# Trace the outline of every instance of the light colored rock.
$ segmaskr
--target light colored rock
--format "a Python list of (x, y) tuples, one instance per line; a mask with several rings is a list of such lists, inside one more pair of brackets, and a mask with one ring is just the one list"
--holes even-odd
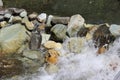
[(5, 18), (9, 19), (12, 15), (10, 13), (6, 13), (4, 16), (4, 18)]
[(112, 34), (112, 35), (116, 36), (120, 36), (120, 25), (112, 24), (109, 29)]
[(45, 13), (40, 13), (42, 14), (38, 15), (37, 19), (38, 17), (38, 21), (42, 22), (46, 22), (47, 14)]
[(86, 40), (84, 39), (86, 38), (75, 37), (71, 37), (73, 38), (68, 39), (68, 41), (67, 41), (65, 46), (66, 46), (67, 49), (71, 52), (75, 53), (79, 53), (83, 50), (81, 49), (84, 49), (84, 45)]
[(81, 15), (77, 14), (75, 15), (74, 15), (70, 18), (70, 22), (68, 23), (68, 27), (67, 32), (70, 37), (72, 37), (76, 36), (76, 35), (79, 30), (83, 25), (85, 21), (83, 17)]
[(27, 11), (25, 10), (20, 13), (20, 17), (22, 17), (22, 18), (27, 16)]
[(28, 17), (24, 17), (22, 21), (22, 24), (23, 22), (28, 30), (33, 30), (35, 28), (33, 23), (28, 20)]
[(51, 28), (51, 32), (55, 33), (54, 34), (54, 35), (51, 35), (51, 38), (53, 36), (54, 37), (55, 34), (55, 39), (56, 40), (60, 41), (58, 40), (63, 41), (66, 37), (67, 26), (66, 26), (62, 24), (57, 24)]
[(46, 25), (48, 26), (52, 26), (51, 23), (53, 16), (54, 15), (49, 15), (47, 21)]
[(1, 23), (0, 21), (0, 27), (2, 28), (6, 26), (7, 26), (7, 22), (6, 21), (2, 21)]
[(50, 74), (52, 74), (58, 72), (59, 69), (57, 65), (52, 64), (48, 64), (45, 68), (46, 71)]
[(24, 28), (26, 27), (20, 24), (16, 24), (5, 28), (2, 28), (0, 31), (0, 56), (2, 56), (2, 54), (5, 55), (12, 54), (16, 53), (21, 46), (25, 44), (27, 43), (25, 43), (28, 38), (28, 35), (26, 33), (27, 30)]
[(0, 7), (4, 6), (3, 5), (3, 1), (1, 0), (0, 1)]
[(41, 34), (42, 36), (42, 40), (41, 44), (42, 44), (46, 43), (49, 39), (50, 38), (50, 34), (41, 33), (43, 34)]
[(39, 51), (35, 51), (27, 50), (29, 51), (24, 51), (23, 54), (23, 56), (30, 59), (34, 59), (39, 60), (41, 57), (41, 55)]
[(18, 16), (11, 16), (10, 20), (9, 21), (9, 22), (16, 23), (21, 23), (22, 22), (22, 18)]
[(55, 41), (47, 41), (44, 45), (45, 48), (50, 49), (61, 49), (62, 48), (62, 44), (54, 42)]

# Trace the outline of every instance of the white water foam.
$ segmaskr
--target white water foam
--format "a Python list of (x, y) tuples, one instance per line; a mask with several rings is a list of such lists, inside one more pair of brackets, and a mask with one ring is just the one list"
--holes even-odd
[(82, 52), (78, 54), (67, 52), (67, 50), (62, 49), (62, 54), (65, 55), (60, 57), (57, 65), (59, 68), (58, 72), (53, 74), (48, 74), (44, 69), (44, 67), (41, 67), (38, 72), (38, 73), (35, 74), (30, 77), (27, 76), (23, 78), (18, 79), (21, 80), (113, 80), (113, 79), (115, 76), (120, 70), (120, 56), (119, 58), (120, 53), (118, 52), (120, 52), (120, 48), (119, 43), (120, 45), (120, 41), (119, 39), (115, 41), (115, 42), (106, 53), (98, 55), (97, 55), (96, 51), (98, 50), (91, 46), (88, 46), (92, 43), (88, 43), (88, 45), (86, 45), (86, 48), (82, 50)]

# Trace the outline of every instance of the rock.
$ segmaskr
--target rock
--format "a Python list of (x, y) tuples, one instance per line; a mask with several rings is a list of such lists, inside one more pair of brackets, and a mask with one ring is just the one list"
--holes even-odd
[(106, 24), (101, 24), (103, 25), (100, 25), (98, 29), (94, 32), (93, 37), (93, 42), (94, 42), (96, 47), (101, 47), (106, 44), (109, 44), (114, 42), (115, 38), (111, 33), (109, 30), (109, 26), (108, 28)]
[(49, 15), (47, 21), (46, 26), (53, 26), (51, 24), (53, 16), (51, 15)]
[(25, 72), (24, 69), (22, 62), (19, 60), (15, 59), (1, 58), (0, 59), (0, 77), (11, 77), (17, 75), (23, 74)]
[(4, 1), (0, 0), (0, 7), (3, 7), (3, 2)]
[(38, 31), (45, 32), (46, 23), (45, 25), (45, 23), (41, 23), (38, 27)]
[(62, 24), (57, 24), (51, 28), (51, 38), (49, 39), (56, 41), (63, 41), (66, 37), (67, 26), (66, 26)]
[(83, 17), (81, 15), (77, 14), (75, 15), (74, 15), (70, 18), (70, 22), (68, 24), (67, 35), (68, 33), (69, 37), (73, 37), (77, 35), (78, 30), (82, 27), (85, 21)]
[(70, 17), (55, 17), (55, 15), (52, 19), (52, 23), (55, 24), (68, 24), (68, 23), (70, 19)]
[(77, 32), (77, 36), (81, 37), (85, 37), (89, 31), (89, 29), (85, 27), (81, 27), (79, 31)]
[(37, 18), (39, 22), (46, 22), (47, 14), (45, 13), (42, 13), (39, 15), (38, 16)]
[(112, 34), (112, 35), (116, 36), (120, 36), (120, 25), (112, 24), (109, 29)]
[(22, 22), (22, 18), (18, 16), (12, 16), (9, 21), (9, 22), (16, 23), (21, 23)]
[(2, 28), (6, 26), (7, 26), (7, 22), (6, 21), (2, 21), (1, 23), (0, 21), (0, 27)]
[(4, 16), (4, 18), (8, 19), (13, 15), (10, 13), (6, 13)]
[(20, 24), (14, 24), (16, 25), (12, 25), (8, 27), (2, 28), (0, 31), (0, 56), (5, 56), (3, 55), (8, 56), (14, 54), (18, 51), (18, 48), (19, 50), (21, 46), (26, 44), (26, 40), (28, 39), (28, 35), (26, 33), (27, 30), (24, 28), (26, 27)]
[(20, 17), (21, 17), (23, 18), (27, 16), (27, 11), (25, 10), (20, 13)]
[(30, 38), (29, 44), (29, 48), (32, 50), (36, 50), (40, 49), (42, 38), (41, 34), (39, 33), (41, 32), (39, 32), (35, 30), (36, 31), (32, 31)]
[(58, 61), (58, 57), (60, 53), (59, 51), (58, 53), (58, 51), (54, 49), (50, 49), (50, 51), (49, 49), (45, 55), (45, 61), (49, 64), (56, 64)]
[(68, 40), (66, 43), (66, 48), (71, 52), (76, 53), (80, 53), (84, 48), (85, 40), (86, 42), (85, 38), (75, 37), (73, 37), (69, 39)]
[(4, 16), (0, 15), (0, 21), (3, 21), (4, 20)]
[(38, 14), (34, 12), (32, 14), (28, 15), (28, 18), (31, 20), (35, 20), (37, 18)]
[(46, 43), (49, 39), (51, 35), (50, 34), (42, 33), (41, 36), (42, 36), (42, 40), (41, 44), (42, 44)]
[(25, 25), (28, 30), (34, 30), (35, 28), (33, 23), (28, 20), (28, 17), (24, 17), (22, 21), (23, 25), (24, 23)]
[(57, 65), (52, 64), (48, 64), (47, 66), (46, 64), (45, 70), (50, 74), (57, 73), (59, 69)]
[(23, 56), (29, 59), (38, 60), (40, 60), (41, 56), (40, 52), (38, 51), (26, 50), (23, 52)]
[(50, 49), (61, 49), (62, 48), (62, 44), (54, 42), (55, 41), (47, 41), (44, 45), (45, 48)]

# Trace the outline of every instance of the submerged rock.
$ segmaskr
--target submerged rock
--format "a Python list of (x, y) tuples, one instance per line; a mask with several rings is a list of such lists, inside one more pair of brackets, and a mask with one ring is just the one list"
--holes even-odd
[(26, 27), (20, 24), (14, 24), (16, 25), (12, 25), (8, 27), (4, 28), (0, 30), (0, 56), (5, 55), (11, 54), (10, 55), (15, 53), (19, 50), (22, 45), (25, 45), (28, 38), (28, 35), (26, 33), (27, 30), (24, 28)]
[(83, 25), (85, 21), (83, 17), (81, 15), (77, 14), (75, 15), (74, 15), (70, 18), (70, 22), (68, 24), (67, 35), (68, 33), (69, 37), (73, 37), (77, 35), (77, 33), (79, 30)]
[(25, 72), (24, 69), (23, 65), (21, 61), (17, 59), (12, 59), (4, 58), (0, 58), (0, 78), (7, 77), (11, 77), (17, 75), (19, 75)]
[(66, 37), (67, 26), (66, 26), (62, 24), (57, 24), (51, 28), (51, 35), (50, 39), (56, 41), (63, 41)]

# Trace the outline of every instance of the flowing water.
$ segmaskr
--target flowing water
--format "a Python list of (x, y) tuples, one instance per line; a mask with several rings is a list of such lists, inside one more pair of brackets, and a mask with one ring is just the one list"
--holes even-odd
[(28, 75), (20, 76), (16, 78), (15, 77), (11, 79), (6, 79), (9, 80), (113, 80), (113, 79), (115, 76), (120, 70), (120, 48), (119, 43), (120, 45), (120, 39), (117, 39), (114, 43), (105, 54), (103, 54), (97, 55), (96, 53), (97, 49), (94, 48), (93, 45), (92, 41), (86, 42), (85, 44), (85, 48), (78, 54), (69, 52), (65, 47), (67, 41), (64, 42), (63, 45), (64, 46), (62, 50), (61, 48), (61, 52), (62, 54), (60, 58), (59, 56), (59, 60), (57, 64), (57, 65), (59, 68), (58, 72), (53, 73), (49, 74), (44, 68), (45, 67), (40, 67), (37, 73), (33, 74), (29, 76)]

